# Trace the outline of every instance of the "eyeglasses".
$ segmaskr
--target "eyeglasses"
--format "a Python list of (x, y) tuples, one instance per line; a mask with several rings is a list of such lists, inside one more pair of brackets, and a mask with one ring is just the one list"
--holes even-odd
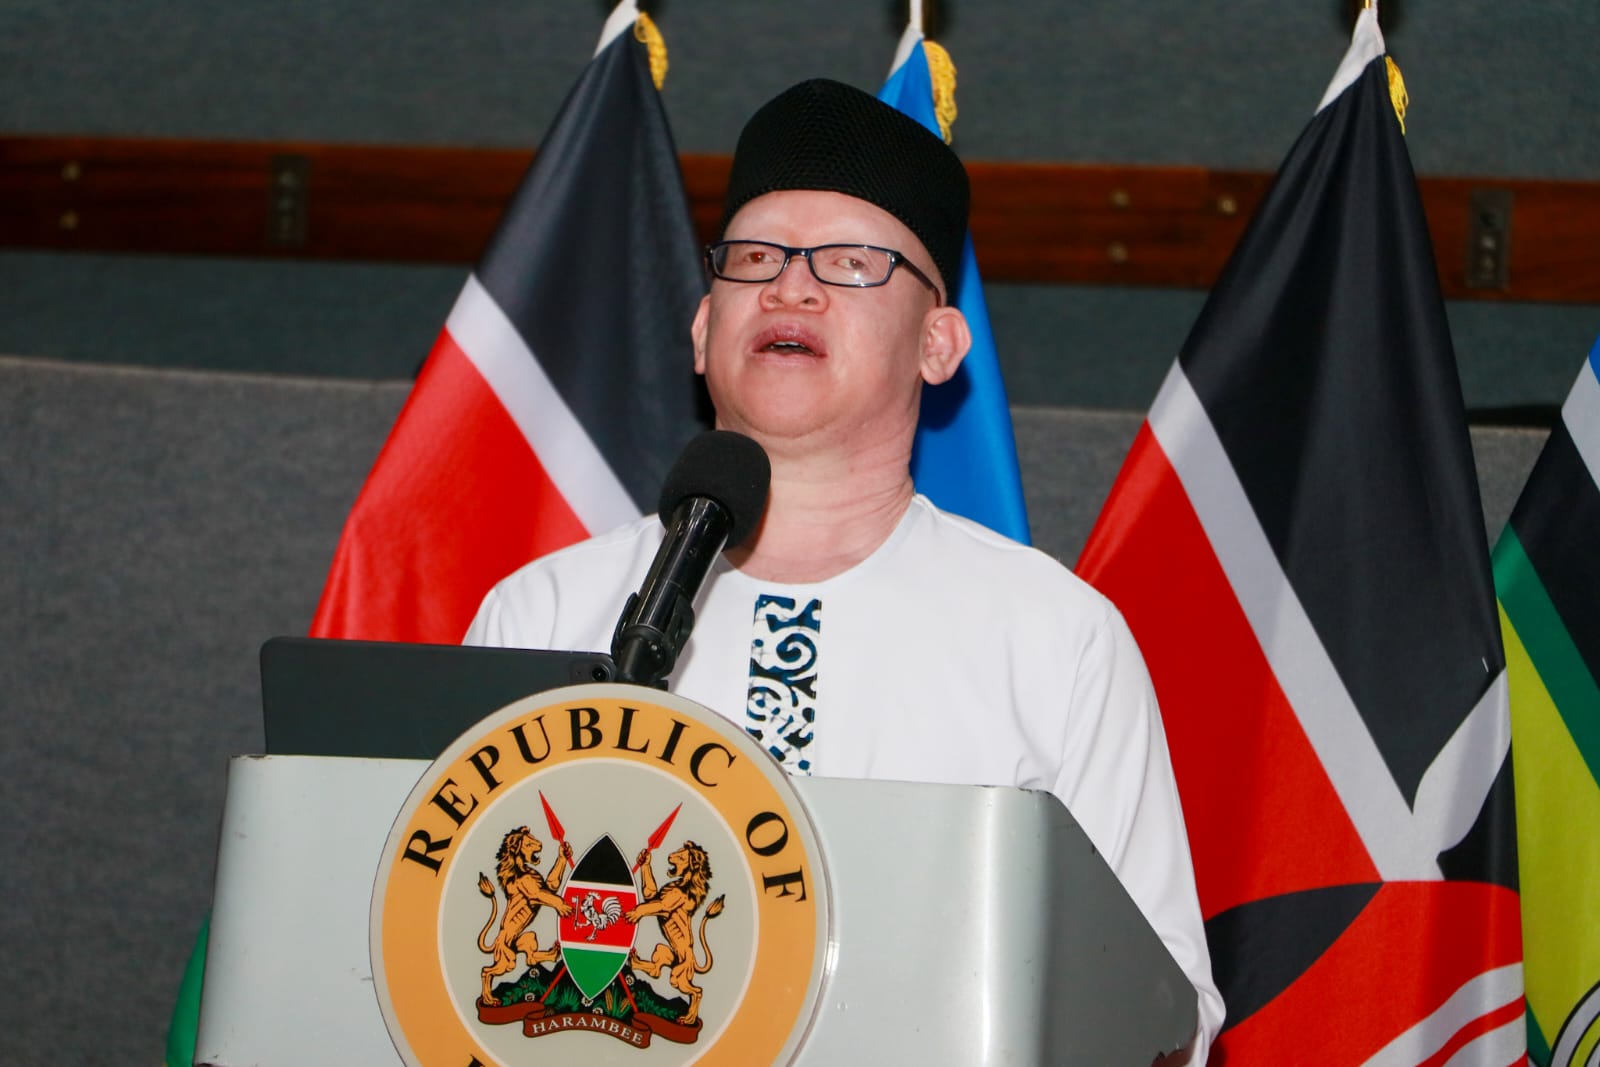
[(933, 292), (937, 306), (943, 306), (943, 296), (933, 281), (898, 251), (870, 245), (828, 244), (805, 248), (794, 248), (768, 242), (735, 240), (714, 242), (706, 248), (706, 262), (712, 275), (720, 279), (738, 282), (763, 283), (777, 279), (796, 255), (806, 260), (814, 277), (821, 283), (835, 286), (861, 288), (882, 286), (888, 282), (896, 267), (902, 267)]

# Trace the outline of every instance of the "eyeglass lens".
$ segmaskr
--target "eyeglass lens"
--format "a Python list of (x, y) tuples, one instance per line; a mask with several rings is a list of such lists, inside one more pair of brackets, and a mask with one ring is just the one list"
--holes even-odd
[(715, 273), (731, 280), (757, 282), (768, 281), (778, 277), (791, 255), (803, 255), (808, 261), (814, 276), (824, 283), (849, 286), (871, 286), (885, 283), (895, 264), (887, 250), (861, 245), (825, 245), (807, 249), (789, 249), (764, 242), (734, 241), (720, 244), (712, 250), (712, 265)]

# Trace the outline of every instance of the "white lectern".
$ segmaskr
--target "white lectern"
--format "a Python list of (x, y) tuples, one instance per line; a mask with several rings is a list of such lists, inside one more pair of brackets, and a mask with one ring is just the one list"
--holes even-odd
[[(815, 778), (789, 780), (811, 824), (820, 858), (802, 891), (826, 896), (825, 932), (814, 960), (817, 982), (784, 1056), (796, 1064), (1038, 1064), (1149, 1065), (1187, 1046), (1196, 1028), (1196, 996), (1186, 978), (1063, 806), (1049, 794), (1019, 790)], [(491, 868), (497, 830), (470, 841), (466, 819), (505, 786), (517, 751), (496, 736), (527, 742), (531, 726), (604, 755), (593, 767), (571, 763), (516, 803), (521, 814), (544, 806), (555, 832), (528, 816), (544, 839), (544, 873), (559, 850), (550, 837), (571, 834), (593, 806), (566, 800), (575, 775), (622, 773), (616, 749), (662, 764), (665, 748), (648, 741), (631, 705), (667, 697), (653, 691), (602, 684), (537, 696), (501, 714), (500, 725), (460, 741), (437, 762), (297, 756), (237, 757), (230, 766), (195, 1062), (218, 1066), (407, 1063), (392, 1037), (369, 938), (381, 936), (371, 910), (385, 896), (380, 874), (439, 880), (424, 866), (452, 840), (437, 831), (422, 844), (402, 833), (406, 806), (448, 828), (459, 816), (463, 867)], [(521, 1052), (463, 1054), (458, 1067), (477, 1062), (689, 1063), (714, 1042), (710, 1029), (730, 1025), (728, 1003), (708, 974), (690, 979), (706, 989), (701, 1045), (630, 1047), (626, 1025), (605, 1038), (560, 1033), (536, 1045), (502, 1026), (492, 1039)], [(701, 942), (715, 948), (719, 982), (739, 978), (740, 885), (753, 881), (749, 899), (793, 898), (794, 886), (739, 861), (713, 830), (696, 830), (717, 864), (714, 892), (728, 886), (727, 919), (696, 913)], [(446, 954), (465, 944), (463, 1004), (472, 1004), (480, 962), (471, 938), (490, 906), (461, 889), (471, 909), (468, 919), (440, 921), (436, 938)], [(549, 907), (530, 927), (545, 952), (558, 937), (580, 946), (581, 916), (557, 921)], [(744, 756), (712, 741), (697, 747), (695, 775), (710, 783)], [(759, 815), (743, 822), (750, 847), (764, 856), (773, 837)], [(659, 833), (652, 869), (677, 874), (666, 854), (685, 833)], [(759, 988), (738, 1003), (739, 1014), (764, 1011)], [(672, 700), (670, 719), (682, 737), (686, 702)], [(619, 709), (621, 729), (605, 736), (609, 700)], [(459, 1025), (485, 1029), (464, 1007)], [(665, 971), (651, 985), (672, 994)], [(693, 811), (686, 808), (678, 826), (691, 830)], [(634, 973), (622, 989), (643, 992)]]

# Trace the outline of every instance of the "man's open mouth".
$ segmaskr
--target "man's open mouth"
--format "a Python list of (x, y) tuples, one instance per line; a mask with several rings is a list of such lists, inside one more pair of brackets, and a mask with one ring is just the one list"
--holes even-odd
[(776, 326), (764, 331), (756, 338), (755, 351), (786, 356), (822, 356), (826, 353), (819, 339), (806, 330), (793, 326)]

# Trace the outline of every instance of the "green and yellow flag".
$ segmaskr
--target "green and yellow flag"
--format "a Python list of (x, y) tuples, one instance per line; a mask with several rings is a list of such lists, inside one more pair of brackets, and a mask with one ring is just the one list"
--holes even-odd
[(1524, 942), (1529, 1060), (1541, 1067), (1592, 1064), (1600, 1057), (1600, 342), (1596, 342), (1492, 555), (1509, 678)]

